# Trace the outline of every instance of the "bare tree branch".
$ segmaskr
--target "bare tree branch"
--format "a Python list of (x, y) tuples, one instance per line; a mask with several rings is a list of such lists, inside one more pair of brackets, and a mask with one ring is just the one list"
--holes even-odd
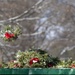
[[(1, 20), (0, 23), (2, 24), (6, 22), (14, 22), (15, 20), (18, 21), (27, 20), (28, 19), (29, 20), (31, 18), (27, 19), (29, 18), (24, 19), (26, 18), (20, 19), (19, 18), (20, 18), (25, 15), (27, 16), (27, 14), (31, 13), (36, 10), (33, 9), (38, 5), (44, 1), (45, 0), (39, 0), (36, 4), (27, 10), (25, 11), (21, 14), (15, 17), (7, 19), (8, 20)], [(19, 20), (17, 20), (18, 18)]]
[(44, 33), (46, 31), (40, 31), (42, 32), (37, 32), (29, 34), (22, 34), (22, 36), (34, 36), (39, 35)]
[(17, 19), (14, 21), (18, 22), (26, 20), (36, 20), (41, 18), (37, 17), (32, 17), (30, 18), (25, 18)]

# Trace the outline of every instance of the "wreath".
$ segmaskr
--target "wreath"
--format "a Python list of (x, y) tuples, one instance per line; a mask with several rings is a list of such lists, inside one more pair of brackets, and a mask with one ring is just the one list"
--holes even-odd
[(2, 28), (0, 32), (0, 37), (4, 40), (10, 42), (8, 41), (12, 41), (16, 40), (21, 33), (21, 30), (19, 26), (15, 26), (7, 25), (8, 26), (4, 26), (3, 30)]

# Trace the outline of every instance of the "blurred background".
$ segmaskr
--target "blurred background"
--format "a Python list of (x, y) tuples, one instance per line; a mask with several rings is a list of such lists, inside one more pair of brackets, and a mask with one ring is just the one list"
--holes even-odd
[(57, 56), (61, 58), (62, 59), (66, 59), (71, 58), (75, 59), (75, 0), (0, 0), (0, 31), (2, 27), (6, 25), (17, 25), (21, 27), (22, 31), (22, 35), (19, 36), (18, 39), (13, 42), (7, 43), (0, 38), (0, 61), (6, 61), (14, 59), (14, 56), (15, 54), (18, 50), (25, 51), (26, 49), (33, 48), (46, 50), (49, 54), (53, 56)]

